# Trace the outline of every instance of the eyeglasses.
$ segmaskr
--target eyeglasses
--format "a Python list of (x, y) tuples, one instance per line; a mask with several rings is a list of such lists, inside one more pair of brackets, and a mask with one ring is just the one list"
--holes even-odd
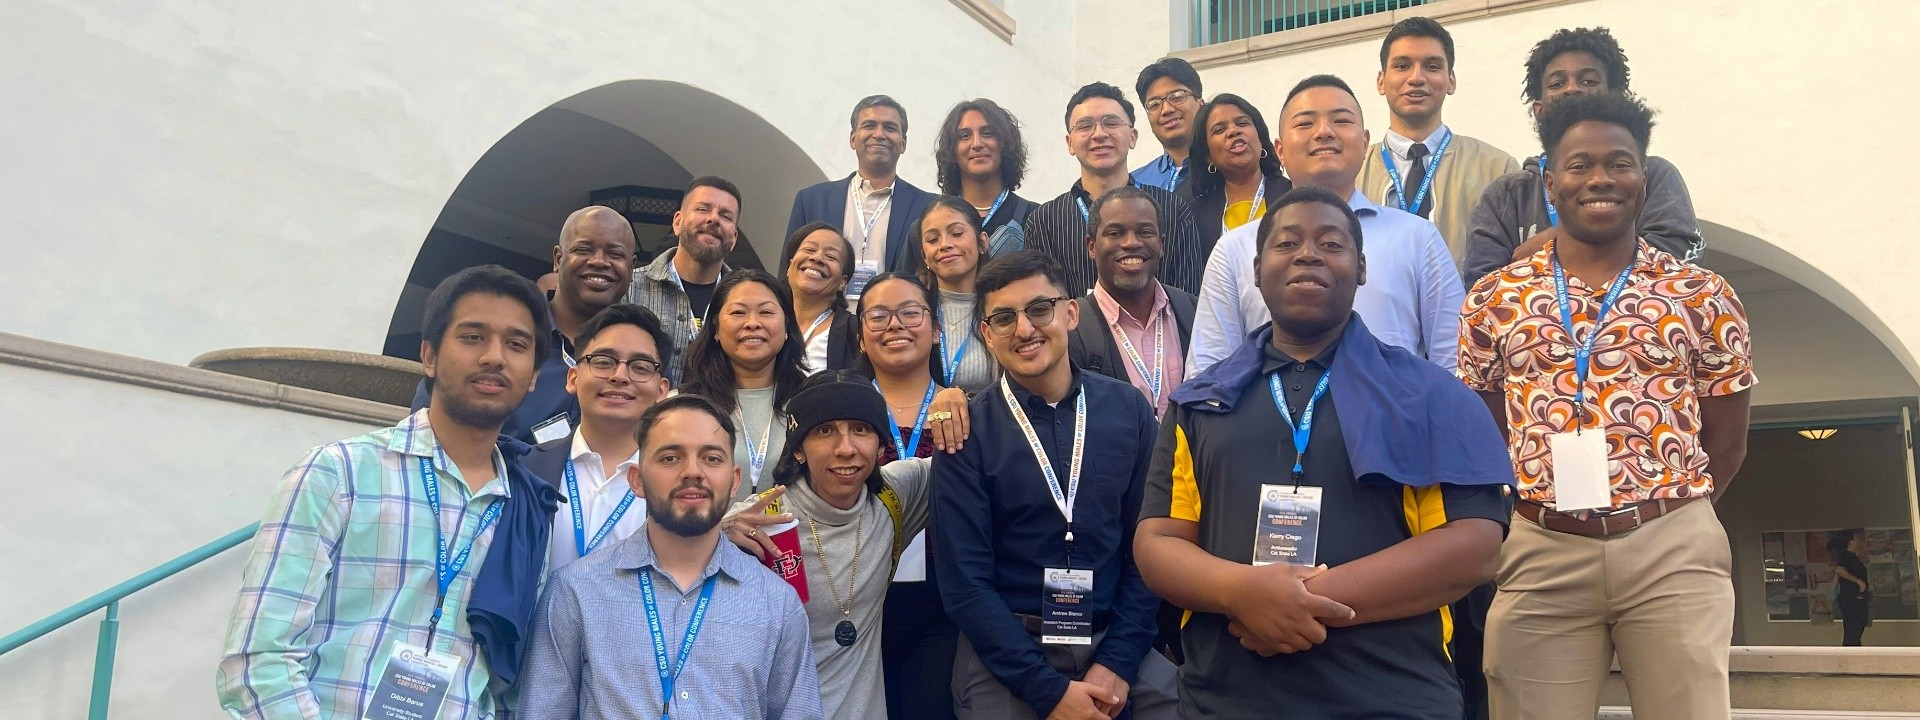
[(647, 358), (637, 358), (623, 362), (614, 356), (602, 354), (592, 354), (581, 358), (581, 362), (597, 377), (604, 379), (612, 378), (616, 373), (618, 368), (623, 365), (627, 368), (629, 379), (636, 382), (646, 382), (658, 377), (660, 373), (660, 364), (655, 360)]
[(1145, 100), (1145, 109), (1149, 112), (1157, 112), (1166, 104), (1180, 105), (1193, 98), (1193, 94), (1185, 89), (1173, 91), (1164, 96)]
[(1085, 118), (1071, 126), (1071, 133), (1078, 135), (1088, 135), (1097, 127), (1109, 133), (1114, 133), (1131, 126), (1131, 122), (1125, 117), (1118, 115), (1109, 115), (1099, 118)]
[(878, 308), (865, 311), (861, 315), (865, 330), (878, 332), (885, 330), (891, 323), (894, 318), (898, 318), (902, 327), (909, 329), (921, 327), (925, 322), (930, 312), (927, 306), (920, 304), (908, 304), (892, 310)]
[(983, 322), (998, 336), (1011, 336), (1017, 327), (1017, 316), (1023, 313), (1034, 328), (1042, 328), (1050, 325), (1054, 318), (1057, 303), (1072, 299), (1068, 297), (1063, 296), (1036, 300), (1028, 304), (1017, 312), (1013, 310), (1002, 310), (985, 316)]

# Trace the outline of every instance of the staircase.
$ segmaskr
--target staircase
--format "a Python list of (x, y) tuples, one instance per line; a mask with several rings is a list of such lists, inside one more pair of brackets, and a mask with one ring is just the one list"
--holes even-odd
[[(1730, 686), (1735, 720), (1920, 719), (1920, 647), (1879, 647), (1857, 648), (1783, 646), (1735, 646), (1730, 657)], [(1616, 669), (1603, 689), (1600, 720), (1621, 720), (1632, 718), (1627, 690)]]

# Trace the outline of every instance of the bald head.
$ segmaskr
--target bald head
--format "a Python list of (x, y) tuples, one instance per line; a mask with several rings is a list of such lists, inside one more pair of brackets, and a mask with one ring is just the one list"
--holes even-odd
[(631, 281), (636, 242), (631, 223), (622, 215), (608, 207), (595, 205), (576, 210), (564, 221), (554, 253), (554, 270), (556, 278), (555, 302), (564, 304), (582, 317), (588, 317), (623, 298)]

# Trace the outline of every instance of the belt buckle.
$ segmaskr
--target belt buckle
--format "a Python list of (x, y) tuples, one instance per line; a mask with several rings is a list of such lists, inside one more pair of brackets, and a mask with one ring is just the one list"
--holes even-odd
[(1610, 526), (1611, 517), (1632, 515), (1632, 525), (1621, 532), (1629, 532), (1639, 527), (1641, 523), (1640, 505), (1636, 504), (1625, 511), (1601, 516), (1601, 528), (1603, 537), (1611, 537), (1614, 533)]

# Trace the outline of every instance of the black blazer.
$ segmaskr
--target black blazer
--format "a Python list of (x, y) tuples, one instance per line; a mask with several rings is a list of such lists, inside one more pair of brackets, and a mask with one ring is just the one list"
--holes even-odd
[[(1222, 232), (1222, 218), (1225, 208), (1225, 193), (1223, 189), (1212, 193), (1205, 197), (1193, 197), (1194, 189), (1190, 175), (1182, 181), (1176, 193), (1189, 201), (1192, 210), (1197, 236), (1210, 255)], [(1270, 212), (1274, 202), (1293, 188), (1291, 181), (1283, 176), (1268, 176), (1263, 199)]]
[(831, 325), (828, 331), (827, 342), (826, 370), (854, 369), (854, 363), (859, 354), (857, 347), (857, 318), (848, 310), (834, 308)]
[[(905, 249), (910, 243), (917, 244), (909, 226), (919, 217), (934, 196), (896, 176), (892, 200), (888, 209), (887, 246), (886, 271), (917, 270), (914, 266), (906, 265)], [(802, 226), (811, 222), (826, 222), (845, 234), (845, 208), (849, 186), (854, 173), (840, 179), (822, 182), (800, 190), (794, 198), (786, 234), (781, 240), (784, 248), (785, 240)], [(791, 258), (783, 252), (778, 267), (781, 278)]]
[(522, 461), (526, 468), (539, 478), (545, 481), (557, 491), (562, 501), (566, 498), (564, 474), (566, 462), (570, 459), (570, 452), (574, 434), (570, 432), (567, 436), (546, 442), (533, 447), (524, 457)]
[[(1130, 382), (1124, 358), (1097, 301), (1089, 294), (1076, 299), (1081, 319), (1075, 331), (1069, 335), (1069, 355), (1075, 366), (1109, 376), (1124, 382)], [(1179, 289), (1162, 283), (1176, 319), (1183, 355), (1189, 345), (1196, 304), (1195, 296)]]

